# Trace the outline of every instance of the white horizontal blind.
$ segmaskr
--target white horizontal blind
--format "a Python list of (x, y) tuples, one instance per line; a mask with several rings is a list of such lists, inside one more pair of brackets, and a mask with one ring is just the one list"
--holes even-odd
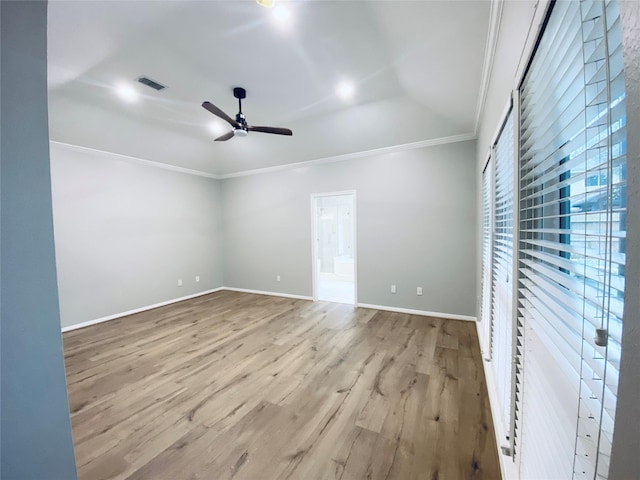
[[(580, 353), (566, 348), (563, 306), (547, 294), (549, 283), (533, 266), (548, 266), (552, 272), (560, 274), (559, 265), (565, 260), (560, 242), (560, 171), (560, 163), (568, 154), (562, 147), (566, 140), (567, 125), (577, 118), (579, 124), (583, 116), (584, 102), (580, 9), (578, 2), (558, 2), (554, 7), (520, 92), (520, 207), (519, 292), (518, 307), (525, 338), (521, 445), (520, 450), (520, 471), (522, 479), (572, 479), (578, 409)], [(568, 134), (575, 135), (585, 128), (583, 122)], [(574, 321), (580, 324), (580, 313), (574, 313)], [(584, 143), (583, 139), (577, 139), (576, 144)], [(556, 233), (544, 233), (545, 228)]]
[[(585, 0), (580, 2), (556, 2), (521, 88), (520, 150), (519, 319), (524, 326), (525, 347), (522, 401), (523, 412), (520, 453), (522, 478), (607, 478), (617, 389), (622, 321), (625, 258), (624, 251), (626, 203), (626, 146), (624, 88), (618, 5), (615, 1)], [(607, 346), (598, 346), (594, 340), (598, 329), (602, 329)]]
[[(586, 177), (584, 199), (577, 205), (584, 213), (583, 239), (578, 238), (570, 244), (577, 245), (584, 241), (585, 285), (585, 318), (587, 322), (583, 336), (582, 375), (575, 471), (577, 478), (607, 478), (610, 460), (620, 364), (624, 284), (626, 216), (626, 115), (619, 5), (617, 1), (588, 0), (581, 3), (584, 48), (586, 103)], [(605, 330), (607, 337), (606, 347), (594, 344), (592, 333), (593, 328)]]
[[(513, 236), (513, 220), (514, 196), (513, 181), (514, 167), (514, 136), (513, 115), (510, 111), (494, 148), (495, 168), (493, 224), (492, 287), (492, 366), (496, 380), (497, 394), (502, 418), (493, 420), (502, 422), (502, 432), (509, 432), (511, 419), (511, 390), (513, 345), (512, 328)], [(507, 438), (498, 440), (506, 442)]]
[[(514, 263), (514, 275), (516, 279), (513, 286), (514, 306), (514, 321), (513, 344), (512, 407), (512, 418), (510, 427), (511, 443), (511, 456), (514, 461), (520, 461), (520, 446), (522, 427), (523, 390), (524, 374), (525, 335), (524, 320), (517, 307), (520, 296), (519, 267), (519, 254), (520, 248), (519, 244), (520, 234), (519, 230), (520, 226), (519, 209), (520, 205), (519, 192), (519, 180), (520, 176), (519, 163), (519, 153), (516, 156), (514, 172), (514, 179), (515, 187), (514, 200), (515, 206), (514, 213), (515, 217), (514, 222), (514, 255), (517, 259)], [(516, 91), (513, 96), (514, 100), (513, 113), (514, 117), (514, 151), (519, 152), (520, 136), (520, 92)]]
[(492, 198), (493, 162), (490, 158), (482, 175), (482, 265), (481, 269), (482, 273), (481, 315), (480, 317), (482, 324), (482, 349), (484, 358), (488, 360), (491, 358), (492, 321), (491, 316), (491, 263), (492, 241)]

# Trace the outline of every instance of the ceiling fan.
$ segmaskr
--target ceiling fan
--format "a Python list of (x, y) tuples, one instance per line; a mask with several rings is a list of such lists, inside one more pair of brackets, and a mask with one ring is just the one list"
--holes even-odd
[(292, 136), (292, 130), (285, 128), (261, 126), (251, 126), (247, 124), (246, 119), (242, 111), (241, 101), (246, 97), (246, 89), (239, 87), (233, 88), (234, 97), (238, 99), (239, 110), (234, 120), (219, 108), (208, 101), (203, 102), (202, 105), (205, 109), (229, 123), (232, 127), (231, 131), (215, 139), (215, 141), (225, 141), (235, 136), (247, 136), (250, 131)]

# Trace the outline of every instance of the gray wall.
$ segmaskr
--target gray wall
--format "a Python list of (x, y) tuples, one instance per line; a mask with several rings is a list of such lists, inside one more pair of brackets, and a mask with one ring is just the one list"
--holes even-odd
[(46, 62), (46, 2), (2, 2), (0, 6), (1, 16), (1, 152), (1, 260), (0, 265), (1, 291), (1, 404), (0, 430), (2, 434), (0, 446), (1, 457), (0, 476), (7, 480), (70, 480), (76, 478), (76, 474), (68, 407), (59, 318), (53, 233), (48, 148)]
[[(312, 296), (310, 194), (355, 189), (357, 194), (358, 301), (362, 303), (471, 316), (475, 315), (475, 193), (473, 170), (474, 142), (464, 142), (219, 181), (138, 164), (107, 153), (51, 143), (51, 160), (55, 232), (62, 325), (66, 327), (223, 286), (305, 296)], [(398, 294), (390, 294), (390, 284), (397, 284)], [(416, 296), (416, 286), (423, 286), (424, 296)], [(176, 286), (178, 278), (183, 279), (183, 287)]]
[(627, 119), (627, 151), (628, 197), (627, 234), (627, 257), (624, 326), (622, 342), (622, 355), (610, 477), (611, 480), (621, 480), (640, 477), (640, 403), (637, 398), (640, 391), (640, 146), (640, 55), (640, 4), (636, 1), (621, 2), (621, 16), (623, 31)]
[[(126, 161), (115, 155), (52, 143), (51, 148), (51, 172), (53, 192), (54, 220), (62, 326), (68, 326), (171, 300), (222, 286), (220, 203), (220, 181), (162, 169)], [(178, 279), (182, 279), (184, 286), (178, 287)], [(194, 281), (197, 274), (201, 282)]]
[[(222, 188), (225, 286), (308, 296), (312, 295), (311, 226), (310, 194), (356, 189), (358, 302), (363, 303), (462, 315), (475, 315), (476, 266), (476, 191), (474, 171), (475, 142), (463, 142), (399, 152), (375, 155), (365, 158), (223, 180)], [(398, 294), (390, 294), (390, 284), (397, 284)], [(416, 286), (423, 286), (424, 296), (416, 296)], [(276, 275), (281, 275), (281, 282), (276, 282)]]

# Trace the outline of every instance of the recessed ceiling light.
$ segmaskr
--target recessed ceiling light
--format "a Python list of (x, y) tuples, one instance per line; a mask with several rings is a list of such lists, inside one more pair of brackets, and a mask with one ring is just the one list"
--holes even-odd
[(274, 6), (275, 0), (256, 0), (256, 4), (257, 3), (261, 6), (265, 7), (266, 8), (271, 8)]
[(138, 93), (133, 86), (127, 83), (121, 83), (116, 86), (115, 90), (119, 97), (128, 103), (132, 103), (137, 101), (139, 97)]
[(272, 12), (275, 19), (278, 23), (282, 24), (286, 24), (290, 21), (291, 15), (289, 9), (282, 5), (276, 5)]
[(341, 98), (345, 100), (352, 98), (355, 92), (355, 88), (353, 84), (347, 81), (343, 81), (337, 86), (336, 91), (337, 95)]

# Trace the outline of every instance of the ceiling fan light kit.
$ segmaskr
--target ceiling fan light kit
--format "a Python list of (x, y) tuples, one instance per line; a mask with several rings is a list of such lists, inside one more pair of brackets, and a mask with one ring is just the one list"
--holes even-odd
[(293, 134), (291, 130), (287, 128), (260, 126), (251, 126), (247, 124), (246, 118), (242, 111), (242, 99), (246, 98), (246, 89), (236, 86), (233, 90), (234, 97), (238, 99), (238, 104), (239, 110), (234, 120), (222, 110), (210, 102), (206, 101), (202, 103), (202, 107), (225, 121), (231, 125), (232, 129), (231, 131), (215, 139), (215, 141), (225, 141), (235, 136), (243, 137), (248, 135), (249, 131), (291, 136)]

